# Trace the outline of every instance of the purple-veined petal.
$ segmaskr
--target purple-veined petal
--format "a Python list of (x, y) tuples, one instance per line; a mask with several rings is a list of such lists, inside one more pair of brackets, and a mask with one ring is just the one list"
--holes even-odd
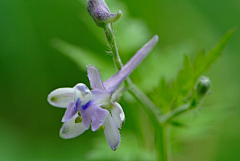
[(93, 108), (92, 107), (92, 102), (89, 102), (87, 105), (89, 106), (85, 108), (87, 109), (84, 109), (80, 108), (81, 118), (82, 116), (82, 122), (84, 126), (84, 127), (86, 130), (89, 129), (89, 128), (91, 124), (92, 119), (91, 117)]
[(118, 147), (120, 143), (120, 134), (118, 129), (113, 120), (111, 116), (109, 115), (106, 120), (104, 124), (105, 128), (104, 129), (104, 133), (108, 143), (112, 150), (115, 151)]
[(91, 127), (92, 131), (96, 131), (105, 121), (109, 113), (106, 109), (104, 109), (99, 106), (93, 101), (92, 101), (88, 103), (86, 108), (84, 109), (81, 108), (80, 111), (82, 119), (85, 129), (87, 129), (92, 125)]
[(112, 106), (111, 111), (112, 117), (114, 122), (118, 128), (121, 128), (123, 123), (124, 123), (125, 119), (125, 115), (121, 106), (121, 105), (116, 102), (114, 102), (112, 103), (113, 107)]
[(68, 139), (76, 137), (80, 135), (87, 130), (84, 127), (83, 123), (75, 123), (75, 119), (79, 116), (77, 114), (73, 117), (72, 118), (72, 119), (64, 123), (61, 129), (60, 130), (60, 137), (65, 138), (63, 139)]
[(89, 82), (90, 80), (90, 84), (93, 90), (95, 88), (105, 91), (105, 88), (104, 88), (102, 80), (99, 72), (97, 68), (93, 65), (88, 65), (87, 67)]
[(69, 121), (78, 111), (79, 109), (76, 108), (79, 107), (80, 103), (80, 98), (79, 101), (76, 102), (76, 103), (73, 101), (71, 101), (68, 107), (65, 112), (64, 117), (63, 115), (62, 122), (64, 122)]
[(73, 89), (71, 88), (60, 88), (58, 89), (57, 89), (53, 91), (48, 95), (48, 99), (47, 99), (50, 104), (56, 107), (65, 108), (67, 108), (69, 104), (73, 99), (74, 101), (74, 96), (75, 94)]
[(120, 85), (133, 71), (140, 63), (149, 53), (151, 51), (158, 41), (158, 36), (155, 35), (152, 39), (145, 44), (127, 63), (127, 64), (124, 65), (121, 70), (120, 70), (113, 76), (106, 81), (104, 82), (104, 86), (107, 92), (109, 92), (111, 95)]
[[(88, 87), (84, 84), (83, 83), (79, 83), (73, 87), (76, 93), (77, 94), (79, 94), (76, 96), (82, 100), (84, 96), (88, 95), (90, 92), (91, 94), (91, 92)], [(77, 91), (79, 92), (76, 92)]]

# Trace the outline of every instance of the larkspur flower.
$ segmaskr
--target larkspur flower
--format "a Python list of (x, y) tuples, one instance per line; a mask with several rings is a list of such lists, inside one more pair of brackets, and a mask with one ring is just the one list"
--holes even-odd
[(48, 101), (51, 105), (62, 108), (67, 108), (62, 120), (64, 123), (60, 131), (60, 136), (65, 139), (73, 138), (81, 134), (85, 131), (91, 127), (91, 131), (95, 131), (100, 128), (104, 128), (104, 133), (108, 143), (112, 150), (116, 150), (118, 148), (120, 141), (120, 136), (119, 132), (125, 119), (125, 116), (122, 107), (113, 99), (112, 95), (121, 84), (132, 72), (137, 66), (148, 54), (151, 51), (158, 41), (158, 36), (154, 36), (151, 40), (144, 45), (131, 59), (128, 63), (123, 66), (123, 68), (105, 82), (102, 81), (100, 74), (97, 68), (92, 65), (88, 65), (87, 68), (88, 76), (92, 90), (91, 90), (84, 84), (80, 83), (76, 85), (72, 88), (60, 88), (53, 91), (48, 95)]

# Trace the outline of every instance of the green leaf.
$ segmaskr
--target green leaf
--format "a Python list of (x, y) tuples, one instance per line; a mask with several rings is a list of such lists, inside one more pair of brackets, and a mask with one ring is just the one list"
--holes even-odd
[(196, 58), (194, 63), (194, 67), (196, 79), (200, 76), (206, 71), (210, 68), (210, 67), (222, 54), (222, 53), (226, 46), (236, 29), (237, 28), (232, 28), (234, 29), (229, 30), (221, 39), (215, 47), (211, 49), (209, 53), (205, 56), (205, 52), (202, 50), (199, 52)]
[(169, 84), (162, 80), (161, 81), (158, 86), (155, 90), (155, 96), (152, 97), (154, 102), (161, 108), (162, 108), (164, 112), (168, 112), (170, 110), (175, 109), (182, 105), (187, 103), (187, 102), (191, 101), (191, 108), (195, 108), (197, 106), (198, 102), (196, 102), (196, 98), (194, 91), (194, 87), (196, 83), (198, 78), (211, 67), (211, 66), (221, 55), (228, 42), (236, 29), (235, 28), (230, 30), (221, 38), (221, 39), (217, 45), (207, 54), (205, 54), (205, 50), (200, 50), (195, 59), (193, 65), (192, 64), (188, 56), (184, 56), (184, 61), (182, 69), (178, 72), (177, 78), (170, 83), (171, 86), (167, 85)]
[(173, 96), (171, 87), (166, 83), (165, 79), (162, 78), (160, 82), (158, 87), (153, 91), (153, 94), (149, 94), (154, 102), (155, 102), (156, 105), (162, 109), (165, 113), (169, 112), (172, 101)]
[(173, 121), (169, 122), (172, 123), (170, 124), (176, 127), (181, 127), (186, 128), (187, 126), (187, 125), (182, 123), (178, 121)]
[(193, 73), (193, 68), (190, 60), (188, 56), (186, 55), (185, 55), (183, 67), (181, 71), (179, 72), (176, 80), (173, 84), (173, 85), (176, 90), (176, 92), (182, 95), (186, 95), (189, 91), (189, 87), (193, 86), (192, 85)]
[(188, 95), (194, 85), (195, 82), (193, 82), (194, 77), (194, 73), (192, 65), (190, 60), (188, 56), (185, 55), (183, 67), (178, 74), (176, 80), (172, 82), (172, 84), (174, 95), (172, 108), (174, 109), (181, 105), (182, 104), (186, 102), (183, 102), (184, 98)]
[[(203, 49), (201, 50), (200, 50), (195, 59), (194, 64), (193, 62), (193, 67), (196, 73), (201, 73), (201, 71), (205, 70), (204, 69), (204, 65), (203, 67), (202, 63), (203, 65), (206, 58), (205, 53), (206, 53), (204, 49)], [(200, 74), (196, 74), (198, 75)]]

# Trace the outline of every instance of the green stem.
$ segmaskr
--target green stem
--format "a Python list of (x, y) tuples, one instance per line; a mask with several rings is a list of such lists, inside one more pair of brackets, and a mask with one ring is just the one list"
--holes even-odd
[(189, 110), (190, 109), (190, 105), (189, 104), (185, 104), (187, 105), (184, 105), (170, 112), (162, 117), (161, 116), (161, 121), (159, 122), (165, 123), (169, 121), (179, 115)]
[[(146, 111), (150, 114), (151, 118), (155, 118), (155, 120), (158, 120), (160, 112), (159, 113), (158, 109), (152, 101), (139, 89), (132, 82), (130, 78), (127, 78), (125, 82), (125, 84), (129, 89), (130, 93), (142, 104)], [(123, 64), (119, 55), (117, 46), (114, 35), (113, 30), (112, 24), (108, 23), (103, 26), (103, 27), (108, 43), (109, 46), (112, 51), (113, 59), (115, 65), (118, 70), (120, 70), (123, 66)]]
[(171, 153), (170, 138), (170, 128), (169, 124), (161, 124), (157, 126), (155, 134), (155, 142), (157, 153), (157, 160), (160, 161), (169, 161), (171, 160), (171, 156), (170, 151)]
[(145, 111), (149, 114), (150, 118), (157, 122), (159, 122), (160, 118), (161, 118), (160, 116), (160, 112), (153, 102), (138, 88), (137, 87), (135, 84), (134, 85), (129, 77), (126, 81), (127, 81), (128, 88), (130, 93), (134, 96), (137, 101), (141, 103), (144, 108)]
[(120, 70), (123, 66), (123, 64), (121, 60), (119, 55), (117, 46), (114, 35), (113, 30), (112, 24), (110, 23), (106, 23), (108, 24), (105, 24), (103, 28), (108, 42), (109, 44), (110, 50), (111, 48), (114, 63), (117, 69)]
[[(144, 109), (148, 114), (154, 125), (155, 123), (157, 128), (155, 136), (156, 140), (155, 144), (158, 154), (158, 160), (167, 161), (169, 161), (169, 154), (171, 151), (170, 146), (170, 142), (169, 135), (170, 137), (169, 130), (169, 125), (166, 123), (160, 122), (163, 120), (162, 115), (159, 110), (151, 100), (133, 83), (129, 77), (128, 77), (125, 82), (126, 87), (128, 87), (129, 92), (134, 96), (137, 101), (141, 103)], [(123, 64), (119, 55), (117, 46), (114, 35), (113, 30), (112, 24), (106, 24), (103, 28), (110, 48), (112, 51), (114, 64), (119, 71), (123, 66)], [(163, 124), (158, 124), (161, 123)]]

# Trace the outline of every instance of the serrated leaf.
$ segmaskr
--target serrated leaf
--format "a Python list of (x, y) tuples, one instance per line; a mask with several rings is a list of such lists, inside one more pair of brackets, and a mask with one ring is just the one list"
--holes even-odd
[(193, 65), (193, 67), (196, 73), (200, 73), (200, 71), (203, 71), (204, 67), (202, 64), (203, 64), (206, 58), (205, 53), (206, 53), (204, 49), (200, 50), (195, 59)]
[(234, 28), (226, 33), (216, 46), (216, 47), (211, 50), (206, 56), (205, 51), (206, 50), (201, 50), (197, 55), (193, 64), (193, 66), (188, 56), (184, 56), (184, 61), (182, 69), (179, 72), (176, 79), (170, 83), (169, 84), (163, 79), (160, 81), (158, 86), (154, 91), (153, 96), (151, 96), (152, 99), (155, 104), (162, 109), (165, 113), (170, 111), (168, 110), (170, 110), (178, 108), (179, 106), (185, 104), (190, 101), (191, 105), (191, 109), (196, 107), (198, 103), (194, 91), (194, 87), (197, 81), (197, 80), (211, 65), (214, 62), (221, 56), (222, 52), (235, 30)]
[(172, 100), (173, 96), (171, 87), (167, 84), (164, 78), (162, 78), (160, 82), (158, 87), (154, 90), (152, 95), (149, 96), (152, 96), (152, 99), (156, 105), (162, 109), (165, 113), (169, 112), (170, 108), (169, 109), (171, 102), (172, 104)]
[(222, 55), (222, 53), (226, 46), (236, 29), (237, 28), (232, 28), (234, 29), (229, 30), (221, 39), (215, 47), (211, 49), (209, 53), (205, 56), (204, 53), (204, 51), (200, 51), (197, 56), (195, 60), (194, 65), (195, 74), (196, 78), (197, 78), (202, 75), (205, 71), (209, 69), (212, 64)]
[(193, 83), (192, 81), (194, 77), (194, 75), (192, 74), (194, 74), (192, 65), (190, 60), (188, 56), (186, 55), (185, 54), (184, 61), (184, 62), (182, 70), (179, 72), (176, 80), (173, 84), (173, 86), (176, 90), (176, 92), (180, 95), (184, 96), (188, 94), (189, 90), (190, 89), (191, 89)]

